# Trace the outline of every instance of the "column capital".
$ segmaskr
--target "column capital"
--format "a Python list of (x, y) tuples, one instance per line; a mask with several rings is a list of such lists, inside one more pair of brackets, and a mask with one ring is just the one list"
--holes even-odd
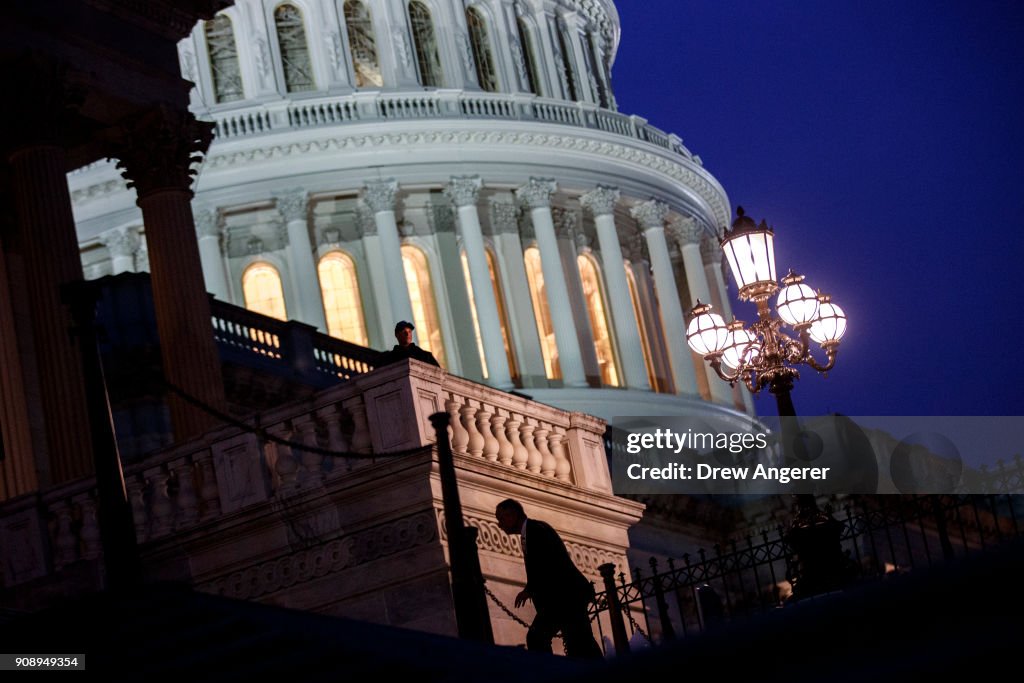
[(620, 197), (620, 192), (618, 188), (608, 186), (598, 185), (595, 189), (580, 196), (580, 202), (583, 207), (591, 212), (593, 216), (609, 215), (614, 213), (615, 206)]
[(700, 224), (692, 217), (676, 215), (669, 219), (668, 226), (668, 231), (670, 235), (680, 243), (680, 245), (699, 244), (704, 234), (704, 231)]
[(643, 261), (649, 262), (649, 256), (647, 253), (647, 244), (642, 234), (637, 233), (627, 238), (622, 248), (625, 256), (630, 262), (634, 263)]
[(723, 253), (717, 239), (709, 236), (705, 236), (700, 245), (704, 265), (720, 265), (722, 262)]
[(536, 208), (549, 207), (551, 195), (557, 190), (557, 182), (553, 179), (531, 177), (527, 183), (515, 190), (516, 197), (522, 203), (526, 204), (531, 209)]
[(398, 188), (397, 180), (393, 179), (366, 181), (364, 187), (362, 198), (375, 214), (390, 211), (394, 211), (396, 204), (396, 199)]
[(358, 201), (357, 219), (361, 232), (363, 236), (377, 236), (377, 225), (373, 215), (374, 213), (371, 207), (364, 201)]
[(297, 221), (306, 221), (308, 218), (308, 194), (305, 190), (299, 189), (293, 189), (274, 195), (277, 209), (286, 222)]
[(655, 228), (663, 228), (665, 220), (669, 212), (669, 208), (667, 204), (659, 200), (653, 199), (633, 206), (630, 211), (631, 215), (640, 222), (644, 230)]
[(565, 239), (574, 240), (577, 232), (578, 222), (577, 212), (567, 209), (554, 206), (551, 210), (556, 236), (561, 239)]
[(140, 199), (159, 191), (169, 189), (191, 191), (192, 180), (197, 171), (192, 165), (202, 160), (202, 156), (213, 139), (213, 122), (198, 121), (191, 113), (160, 105), (127, 120), (120, 127), (108, 131), (106, 137), (110, 155), (118, 159), (117, 167), (128, 182), (128, 187), (134, 187)]
[(212, 208), (193, 210), (194, 220), (198, 237), (220, 237), (223, 227), (223, 217), (218, 209)]
[(138, 228), (132, 227), (115, 229), (106, 231), (100, 235), (100, 241), (108, 250), (112, 256), (121, 257), (133, 257), (141, 245), (141, 240)]
[(482, 184), (482, 178), (478, 175), (470, 176), (452, 176), (449, 183), (445, 186), (444, 191), (445, 196), (457, 207), (472, 206), (476, 204)]
[(428, 226), (433, 233), (455, 233), (455, 216), (450, 203), (439, 200), (430, 204), (430, 209), (427, 213)]
[(495, 234), (512, 233), (517, 233), (519, 229), (519, 223), (520, 207), (511, 202), (499, 200), (491, 197), (490, 204), (492, 230)]

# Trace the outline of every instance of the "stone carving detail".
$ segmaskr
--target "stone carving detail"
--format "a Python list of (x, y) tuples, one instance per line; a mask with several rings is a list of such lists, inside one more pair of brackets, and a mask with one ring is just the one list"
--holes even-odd
[(197, 170), (191, 165), (202, 160), (202, 155), (212, 142), (214, 123), (196, 120), (191, 113), (172, 110), (168, 106), (160, 105), (128, 121), (125, 126), (111, 132), (107, 140), (112, 156), (118, 158), (117, 168), (128, 182), (128, 186), (136, 188), (139, 198), (163, 189), (188, 189)]
[(325, 34), (323, 37), (328, 54), (330, 57), (330, 63), (339, 71), (344, 71), (345, 67), (344, 51), (341, 37), (338, 32), (332, 30)]
[(669, 220), (668, 233), (682, 245), (693, 244), (699, 244), (704, 234), (705, 234), (700, 224), (692, 217), (675, 216)]
[(444, 232), (449, 233), (455, 232), (455, 214), (449, 202), (443, 200), (439, 198), (432, 198), (430, 209), (427, 213), (428, 223), (431, 232), (436, 233)]
[(558, 207), (553, 207), (551, 211), (556, 234), (559, 239), (565, 239), (574, 240), (575, 236), (578, 231), (578, 216), (576, 212), (569, 209)]
[(266, 87), (271, 74), (272, 62), (271, 56), (267, 40), (261, 35), (254, 35), (251, 42), (254, 46), (255, 61), (261, 87)]
[(360, 200), (357, 205), (357, 222), (363, 236), (377, 236), (377, 225), (373, 211), (365, 201)]
[(410, 49), (405, 32), (401, 27), (395, 27), (392, 31), (392, 43), (399, 62), (403, 67), (405, 71), (409, 71), (412, 65)]
[(669, 212), (669, 208), (666, 203), (658, 200), (651, 200), (646, 202), (639, 204), (631, 208), (631, 215), (639, 221), (644, 229), (657, 228), (663, 228), (665, 220)]
[(553, 179), (531, 177), (526, 184), (515, 190), (515, 194), (518, 200), (532, 209), (534, 208), (549, 207), (551, 195), (557, 190), (557, 182)]
[(197, 233), (199, 237), (220, 237), (223, 225), (223, 219), (220, 213), (217, 209), (204, 209), (200, 210), (194, 210), (193, 215)]
[(124, 257), (125, 256), (134, 256), (140, 245), (141, 241), (139, 235), (138, 228), (128, 228), (111, 230), (104, 233), (100, 236), (100, 241), (108, 250), (112, 256)]
[(476, 204), (482, 184), (482, 180), (478, 174), (473, 176), (453, 176), (448, 184), (444, 187), (444, 193), (447, 198), (458, 207), (467, 206), (472, 206)]
[(491, 222), (493, 230), (496, 234), (518, 232), (518, 226), (520, 214), (520, 208), (514, 203), (493, 198), (490, 200)]
[(613, 214), (617, 203), (620, 197), (620, 192), (618, 188), (608, 186), (598, 185), (597, 188), (581, 196), (580, 201), (581, 205), (595, 216)]
[(352, 534), (266, 562), (253, 566), (199, 586), (200, 591), (241, 599), (252, 599), (293, 585), (302, 583), (385, 557), (405, 552), (412, 548), (436, 542), (438, 538), (438, 527), (434, 513), (425, 511)]
[(297, 221), (306, 221), (308, 218), (308, 194), (303, 190), (293, 190), (288, 192), (276, 195), (274, 197), (278, 211), (286, 222)]
[(635, 263), (643, 261), (649, 262), (649, 257), (646, 240), (642, 234), (637, 233), (627, 238), (623, 247), (624, 254), (629, 261)]
[(329, 227), (322, 230), (320, 244), (328, 246), (338, 246), (341, 241), (341, 230), (336, 227)]
[(717, 239), (706, 235), (701, 242), (701, 252), (704, 265), (722, 265), (723, 253)]
[(264, 251), (264, 243), (262, 239), (258, 237), (251, 237), (246, 243), (246, 255), (261, 255)]
[(475, 63), (472, 48), (466, 35), (461, 30), (456, 33), (456, 40), (464, 69), (466, 75), (476, 81), (476, 74)]
[(514, 65), (521, 90), (526, 90), (529, 82), (526, 66), (525, 57), (520, 41), (517, 37), (513, 36), (510, 39), (510, 46)]
[(362, 198), (374, 213), (378, 213), (390, 211), (394, 211), (396, 204), (396, 199), (398, 184), (396, 180), (393, 179), (374, 181), (366, 181)]

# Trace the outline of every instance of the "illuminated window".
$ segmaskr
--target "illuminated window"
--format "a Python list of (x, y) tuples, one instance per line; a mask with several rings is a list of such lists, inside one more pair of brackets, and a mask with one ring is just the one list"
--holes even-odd
[(650, 385), (653, 389), (660, 390), (654, 366), (648, 331), (645, 323), (634, 273), (631, 268), (626, 264), (625, 269), (629, 292), (642, 346), (643, 355)]
[(546, 376), (550, 379), (562, 378), (558, 360), (558, 352), (545, 289), (539, 249), (535, 247), (529, 247), (524, 252), (524, 263), (545, 366)]
[[(508, 362), (510, 374), (513, 378), (518, 376), (508, 330), (508, 323), (501, 288), (493, 255), (490, 250), (485, 250), (490, 278), (497, 306), (503, 341)], [(481, 332), (477, 314), (475, 301), (467, 257), (464, 250), (461, 255), (462, 265), (466, 284), (477, 347), (482, 361), (484, 378), (488, 377), (485, 351), (483, 345)]]
[(275, 10), (274, 15), (277, 37), (280, 50), (287, 92), (315, 90), (315, 85), (309, 51), (301, 12), (294, 5), (284, 4)]
[(586, 306), (588, 313), (601, 375), (602, 383), (611, 386), (619, 386), (619, 374), (616, 365), (611, 336), (611, 328), (608, 319), (598, 272), (593, 260), (587, 255), (581, 254), (577, 260)]
[(489, 42), (487, 28), (484, 18), (478, 9), (472, 7), (466, 11), (467, 24), (469, 31), (470, 41), (476, 65), (476, 72), (479, 84), (482, 89), (489, 92), (496, 92), (498, 88), (497, 76)]
[(431, 352), (442, 366), (446, 364), (441, 330), (431, 283), (429, 267), (424, 252), (415, 246), (403, 245), (401, 250), (405, 275), (419, 343), (421, 347)]
[(225, 15), (221, 14), (210, 21), (204, 23), (204, 29), (211, 70), (212, 82), (215, 101), (221, 103), (242, 100), (244, 96), (236, 44), (231, 20)]
[(335, 251), (323, 256), (318, 265), (318, 272), (329, 335), (367, 347), (368, 342), (355, 265), (351, 257), (341, 251)]
[(371, 16), (364, 3), (353, 0), (348, 0), (344, 5), (344, 14), (350, 50), (355, 72), (356, 87), (383, 87), (383, 80), (379, 65)]
[(264, 262), (259, 262), (251, 265), (243, 272), (242, 283), (245, 306), (248, 310), (281, 320), (287, 320), (286, 310), (281, 278), (277, 269), (271, 264)]
[(442, 87), (442, 76), (441, 65), (432, 20), (429, 10), (423, 3), (413, 0), (408, 6), (414, 46), (421, 84), (428, 87)]
[(517, 21), (517, 28), (524, 59), (529, 91), (534, 94), (540, 94), (539, 85), (540, 81), (534, 51), (532, 37), (523, 19), (519, 18)]

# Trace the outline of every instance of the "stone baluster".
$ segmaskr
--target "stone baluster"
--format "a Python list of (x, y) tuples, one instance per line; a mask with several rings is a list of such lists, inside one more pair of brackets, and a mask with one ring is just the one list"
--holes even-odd
[(549, 447), (548, 435), (551, 431), (545, 423), (539, 423), (537, 428), (534, 433), (534, 439), (538, 449), (542, 456), (540, 472), (543, 476), (553, 477), (555, 473), (556, 461), (554, 456)]
[(568, 457), (566, 447), (567, 437), (564, 428), (559, 427), (555, 427), (549, 437), (550, 450), (554, 456), (556, 462), (555, 469), (555, 478), (561, 481), (571, 482), (571, 464)]
[(72, 530), (72, 519), (73, 513), (70, 503), (66, 500), (60, 500), (53, 505), (52, 512), (56, 519), (54, 531), (54, 566), (57, 570), (77, 559), (78, 541)]
[(177, 484), (177, 491), (176, 500), (178, 511), (175, 528), (180, 529), (187, 528), (193, 525), (199, 517), (198, 500), (195, 484), (193, 464), (188, 458), (182, 457), (171, 462), (170, 467)]
[(511, 414), (506, 424), (506, 428), (509, 439), (513, 447), (512, 466), (518, 469), (526, 469), (529, 458), (529, 452), (523, 441), (523, 433), (522, 429), (524, 420), (519, 415)]
[(148, 540), (148, 521), (146, 500), (147, 484), (145, 476), (135, 475), (126, 475), (126, 483), (133, 516), (136, 538), (139, 543)]
[(492, 431), (498, 443), (497, 456), (497, 461), (504, 465), (511, 465), (514, 453), (514, 448), (506, 433), (506, 424), (508, 417), (502, 414), (496, 409), (495, 413), (491, 418)]
[[(323, 474), (324, 456), (318, 452), (307, 450), (299, 450), (298, 459), (301, 467), (298, 480), (301, 487), (314, 487), (323, 482)], [(314, 448), (319, 448), (316, 431), (317, 427), (313, 414), (305, 414), (292, 419), (292, 424), (298, 435), (298, 441), (304, 445)]]
[(82, 558), (89, 560), (99, 557), (102, 551), (100, 532), (97, 516), (97, 508), (93, 492), (88, 492), (77, 495), (73, 499), (80, 511), (81, 521), (81, 527), (79, 533), (81, 544)]
[(462, 453), (466, 453), (467, 445), (469, 441), (469, 434), (463, 425), (461, 419), (461, 410), (462, 405), (454, 395), (446, 402), (446, 408), (450, 418), (449, 424), (451, 431), (451, 447), (453, 452)]
[(520, 430), (524, 444), (528, 454), (528, 458), (526, 464), (526, 469), (531, 472), (540, 473), (544, 457), (535, 444), (534, 435), (537, 425), (532, 422), (531, 418), (526, 418)]
[(144, 475), (149, 484), (151, 492), (150, 507), (151, 512), (150, 537), (155, 538), (170, 532), (173, 510), (173, 505), (170, 499), (168, 486), (170, 477), (161, 465), (144, 470)]
[(466, 451), (470, 456), (477, 457), (482, 455), (484, 444), (484, 438), (477, 427), (476, 420), (477, 408), (473, 406), (470, 400), (467, 399), (461, 410), (462, 420), (463, 424), (469, 435)]
[(485, 460), (492, 461), (497, 461), (498, 455), (499, 443), (492, 430), (492, 421), (491, 419), (494, 414), (481, 403), (481, 407), (477, 414), (476, 419), (478, 429), (483, 436), (483, 448), (482, 455)]
[[(287, 494), (293, 492), (298, 487), (298, 465), (294, 452), (287, 444), (272, 440), (270, 444), (276, 457), (273, 466), (277, 479), (278, 484), (277, 488), (278, 494)], [(294, 431), (289, 423), (285, 422), (269, 427), (268, 433), (282, 440), (290, 440)]]
[(204, 521), (218, 517), (220, 513), (220, 504), (219, 491), (210, 451), (205, 450), (196, 455), (199, 478), (199, 493), (201, 512), (201, 520)]

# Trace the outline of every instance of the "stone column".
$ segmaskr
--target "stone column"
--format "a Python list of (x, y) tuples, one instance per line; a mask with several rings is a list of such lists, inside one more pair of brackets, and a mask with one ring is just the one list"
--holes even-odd
[(225, 302), (231, 302), (230, 293), (224, 258), (221, 249), (222, 231), (222, 217), (216, 209), (207, 209), (194, 212), (202, 270), (207, 291), (211, 293), (218, 299)]
[(306, 192), (302, 190), (293, 191), (275, 196), (278, 210), (286, 222), (292, 273), (298, 300), (298, 318), (303, 322), (314, 326), (326, 333), (327, 327), (317, 270), (308, 229), (308, 198)]
[(108, 250), (111, 256), (112, 264), (112, 273), (116, 275), (122, 273), (135, 271), (135, 255), (141, 244), (138, 230), (134, 228), (122, 228), (105, 232), (100, 237), (100, 241)]
[[(687, 284), (691, 301), (696, 305), (697, 300), (706, 303), (713, 303), (704, 268), (700, 245), (704, 232), (700, 225), (691, 217), (680, 217), (671, 222), (670, 229), (680, 244)], [(712, 399), (715, 402), (728, 405), (732, 403), (732, 388), (718, 376), (708, 363), (699, 359), (706, 375)]]
[(391, 326), (401, 320), (414, 321), (402, 259), (400, 238), (394, 210), (398, 185), (394, 179), (379, 181), (367, 181), (364, 188), (363, 199), (373, 212), (374, 221), (376, 225), (382, 263), (387, 281), (387, 293), (379, 293), (379, 300), (386, 298), (388, 303), (385, 309), (391, 314)]
[(559, 356), (559, 364), (564, 385), (568, 387), (580, 387), (587, 386), (580, 347), (574, 324), (574, 320), (555, 232), (550, 203), (550, 197), (557, 187), (553, 179), (530, 178), (529, 182), (516, 190), (517, 199), (528, 206), (540, 254), (546, 294)]
[[(71, 333), (72, 317), (61, 297), (61, 287), (84, 280), (66, 176), (68, 163), (58, 137), (70, 127), (68, 118), (80, 96), (68, 88), (61, 68), (32, 57), (5, 64), (11, 91), (32, 93), (19, 107), (8, 107), (3, 116), (7, 136), (2, 147), (9, 167), (10, 195), (14, 218), (12, 239), (3, 246), (18, 262), (21, 277), (9, 283), (12, 297), (18, 297), (26, 317), (2, 328), (4, 351), (17, 349), (25, 381), (37, 380), (37, 385), (23, 385), (19, 396), (9, 374), (4, 372), (4, 393), (25, 404), (11, 407), (40, 421), (43, 439), (32, 436), (31, 452), (6, 454), (9, 458), (25, 458), (40, 471), (40, 486), (89, 476), (94, 467), (81, 352)], [(4, 425), (4, 431), (22, 432), (31, 425)]]
[(389, 349), (394, 342), (393, 330), (397, 319), (392, 316), (388, 294), (388, 283), (377, 230), (377, 225), (368, 206), (360, 201), (358, 218), (367, 265), (367, 273), (370, 283), (370, 291), (368, 296), (372, 298), (374, 319), (366, 322), (371, 329), (370, 338), (380, 340), (380, 346)]
[(501, 322), (487, 261), (481, 226), (476, 203), (482, 183), (480, 176), (454, 176), (445, 189), (445, 194), (456, 207), (458, 222), (468, 263), (477, 318), (483, 343), (488, 383), (500, 389), (508, 389), (513, 387), (501, 329)]
[(686, 342), (686, 326), (673, 273), (665, 236), (664, 222), (669, 210), (667, 204), (655, 199), (633, 206), (631, 213), (641, 224), (647, 245), (658, 296), (659, 306), (671, 363), (676, 392), (686, 394), (698, 394), (695, 370), (690, 350)]
[(580, 197), (581, 204), (593, 214), (598, 240), (610, 308), (626, 386), (634, 389), (647, 390), (651, 389), (643, 354), (643, 346), (625, 274), (624, 261), (614, 218), (614, 207), (620, 196), (619, 189), (599, 185), (596, 189)]
[[(160, 105), (131, 120), (110, 135), (111, 155), (119, 159), (118, 167), (137, 193), (137, 202), (142, 211), (147, 238), (153, 296), (164, 374), (167, 380), (185, 393), (216, 410), (225, 410), (226, 404), (219, 357), (212, 332), (209, 299), (205, 289), (194, 220), (190, 203), (192, 196), (190, 185), (195, 171), (189, 167), (207, 147), (212, 139), (212, 124), (196, 121), (191, 114)], [(209, 413), (171, 392), (169, 406), (176, 439), (180, 441), (201, 434), (219, 421)]]
[[(700, 249), (706, 277), (710, 287), (710, 301), (726, 322), (733, 320), (734, 315), (731, 309), (727, 288), (722, 268), (723, 260), (723, 253), (716, 238), (705, 236), (700, 245)], [(735, 404), (743, 406), (747, 413), (752, 415), (756, 414), (752, 396), (742, 383), (738, 382), (732, 391)]]

